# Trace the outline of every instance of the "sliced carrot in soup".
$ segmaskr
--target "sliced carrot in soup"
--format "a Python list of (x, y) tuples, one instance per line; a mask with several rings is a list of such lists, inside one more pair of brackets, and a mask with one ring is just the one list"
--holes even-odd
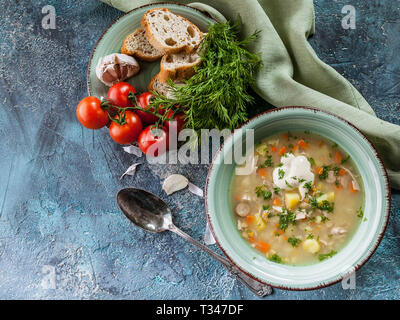
[(308, 144), (302, 139), (301, 138), (298, 142), (298, 146), (303, 149), (306, 149), (308, 146)]
[(341, 163), (342, 159), (342, 156), (340, 152), (338, 151), (336, 151), (334, 158), (336, 163)]
[(254, 217), (253, 215), (248, 215), (246, 218), (246, 222), (249, 224), (253, 223), (255, 218)]
[(266, 177), (267, 175), (267, 169), (265, 168), (261, 168), (258, 170), (258, 174), (262, 177)]
[(287, 150), (285, 146), (284, 146), (280, 148), (279, 151), (279, 155), (281, 156), (286, 153)]
[(269, 243), (262, 241), (258, 241), (254, 244), (256, 244), (256, 248), (262, 252), (265, 253), (269, 251), (271, 247)]

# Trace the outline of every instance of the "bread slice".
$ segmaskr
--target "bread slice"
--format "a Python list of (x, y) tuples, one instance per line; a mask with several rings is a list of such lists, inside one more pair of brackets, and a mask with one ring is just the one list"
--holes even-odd
[(147, 11), (143, 16), (141, 20), (142, 27), (145, 29), (148, 41), (156, 48), (164, 54), (178, 52), (183, 50), (188, 53), (193, 51), (200, 45), (203, 35), (196, 25), (195, 25), (183, 17), (172, 13), (169, 9), (163, 8), (155, 8)]
[(158, 76), (158, 80), (162, 82), (166, 82), (169, 77), (172, 81), (178, 80), (184, 80), (188, 79), (194, 75), (195, 71), (194, 67), (199, 66), (201, 62), (201, 58), (196, 52), (192, 53), (187, 53), (183, 51), (176, 53), (170, 53), (163, 56), (160, 63), (160, 72)]
[(146, 37), (145, 31), (143, 28), (139, 28), (134, 32), (126, 37), (121, 48), (121, 53), (129, 55), (134, 56), (142, 60), (150, 62), (158, 59), (162, 57), (162, 53), (154, 47), (149, 43)]
[[(148, 87), (148, 91), (155, 91), (163, 95), (167, 98), (172, 98), (174, 97), (172, 91), (171, 93), (171, 88), (167, 83), (159, 81), (159, 74), (156, 74), (152, 79), (149, 84)], [(175, 81), (175, 84), (179, 86), (184, 84), (184, 83), (179, 81)]]

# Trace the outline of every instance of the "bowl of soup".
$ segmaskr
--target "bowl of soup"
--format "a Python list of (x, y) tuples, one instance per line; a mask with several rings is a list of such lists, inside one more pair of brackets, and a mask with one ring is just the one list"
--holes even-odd
[(390, 190), (386, 171), (375, 149), (366, 137), (350, 123), (330, 113), (307, 107), (284, 107), (263, 113), (250, 120), (226, 140), (217, 153), (208, 173), (205, 198), (207, 217), (212, 232), (219, 246), (232, 262), (251, 276), (274, 287), (297, 290), (307, 290), (323, 287), (337, 282), (350, 275), (366, 262), (378, 246), (386, 227), (390, 209)]

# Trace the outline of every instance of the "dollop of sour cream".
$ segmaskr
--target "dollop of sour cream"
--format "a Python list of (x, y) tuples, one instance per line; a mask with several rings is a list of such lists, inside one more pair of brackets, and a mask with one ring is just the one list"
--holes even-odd
[(276, 186), (282, 189), (287, 190), (291, 190), (297, 187), (303, 200), (308, 189), (304, 185), (310, 182), (314, 184), (314, 175), (311, 170), (311, 164), (305, 156), (295, 156), (290, 153), (286, 153), (281, 158), (281, 165), (273, 169), (273, 181)]

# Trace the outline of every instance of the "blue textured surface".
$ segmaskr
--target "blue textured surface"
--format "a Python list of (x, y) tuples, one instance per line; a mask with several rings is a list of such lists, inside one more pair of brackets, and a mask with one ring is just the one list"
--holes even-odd
[[(75, 105), (86, 93), (86, 66), (93, 46), (104, 29), (122, 13), (97, 1), (1, 1), (0, 8), (0, 48), (0, 165), (2, 169), (0, 181), (0, 298), (133, 299), (255, 299), (253, 295), (227, 273), (218, 263), (172, 234), (151, 235), (136, 228), (119, 212), (114, 199), (118, 189), (127, 186), (140, 186), (162, 196), (161, 182), (169, 173), (181, 173), (190, 177), (193, 183), (204, 187), (207, 166), (141, 165), (136, 176), (118, 180), (121, 173), (136, 160), (111, 141), (106, 130), (92, 132), (81, 127), (75, 119)], [(351, 0), (357, 10), (357, 30), (344, 30), (341, 26), (341, 10), (346, 1), (317, 0), (316, 5), (316, 34), (310, 41), (319, 56), (351, 81), (364, 95), (382, 119), (400, 124), (400, 57), (400, 13), (398, 0), (373, 1)], [(324, 289), (306, 292), (292, 292), (277, 290), (268, 299), (400, 299), (400, 194), (396, 191), (392, 197), (392, 211), (387, 231), (376, 253), (357, 273), (356, 290), (343, 290), (340, 283)], [(205, 227), (204, 205), (202, 200), (180, 191), (166, 199), (173, 209), (176, 225), (201, 240)], [(55, 5), (57, 12), (57, 30), (41, 29), (41, 8), (47, 4)], [(55, 286), (45, 283), (55, 271)]]

